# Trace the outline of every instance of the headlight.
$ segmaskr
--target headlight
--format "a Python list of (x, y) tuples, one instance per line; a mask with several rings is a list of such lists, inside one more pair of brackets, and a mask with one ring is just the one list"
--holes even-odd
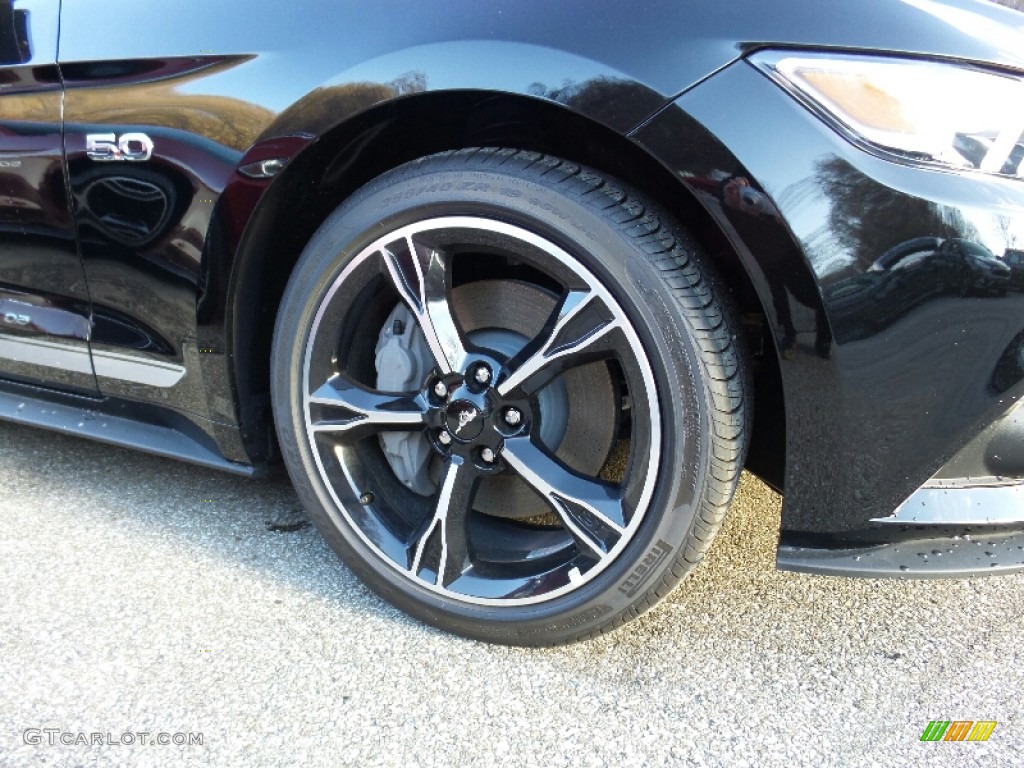
[(841, 55), (785, 52), (765, 52), (754, 55), (752, 62), (856, 141), (880, 152), (919, 162), (971, 169), (1007, 176), (1024, 177), (1024, 81), (1017, 77), (971, 67), (936, 62), (861, 55)]

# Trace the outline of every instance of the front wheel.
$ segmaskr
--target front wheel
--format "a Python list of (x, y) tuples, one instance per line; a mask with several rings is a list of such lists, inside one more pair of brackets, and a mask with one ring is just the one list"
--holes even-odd
[(722, 292), (693, 242), (645, 198), (587, 169), (552, 157), (512, 150), (476, 149), (434, 155), (388, 172), (354, 194), (331, 215), (308, 244), (285, 291), (273, 340), (273, 407), (284, 460), (308, 512), (332, 548), (377, 594), (418, 618), (452, 632), (492, 642), (543, 646), (582, 639), (617, 627), (655, 604), (701, 559), (721, 521), (742, 467), (747, 433), (743, 362)]

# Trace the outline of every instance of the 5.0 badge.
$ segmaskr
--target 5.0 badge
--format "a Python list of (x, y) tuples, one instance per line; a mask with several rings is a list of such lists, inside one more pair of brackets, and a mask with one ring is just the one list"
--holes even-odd
[(123, 134), (119, 137), (113, 133), (87, 134), (86, 139), (86, 151), (89, 158), (96, 161), (133, 161), (140, 162), (149, 160), (152, 155), (154, 148), (153, 140), (145, 133), (133, 132)]

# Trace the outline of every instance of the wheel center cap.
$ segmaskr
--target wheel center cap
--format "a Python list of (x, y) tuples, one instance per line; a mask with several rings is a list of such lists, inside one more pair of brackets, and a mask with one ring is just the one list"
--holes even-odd
[(447, 407), (445, 417), (448, 430), (455, 438), (463, 442), (468, 442), (477, 438), (483, 430), (484, 422), (482, 411), (474, 404), (465, 400), (457, 400)]

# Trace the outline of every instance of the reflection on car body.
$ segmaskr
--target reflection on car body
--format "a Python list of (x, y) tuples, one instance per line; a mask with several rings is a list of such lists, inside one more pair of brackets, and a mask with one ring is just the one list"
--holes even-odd
[(1009, 285), (1012, 289), (1017, 290), (1024, 291), (1024, 250), (1014, 249), (1006, 249), (1001, 259), (1004, 264), (1009, 267), (1011, 272)]
[(957, 238), (924, 237), (903, 242), (884, 253), (863, 273), (838, 282), (826, 290), (836, 316), (849, 318), (853, 322), (841, 323), (846, 329), (841, 340), (850, 341), (867, 337), (884, 330), (917, 307), (937, 296), (1003, 296), (1010, 285), (1012, 269), (981, 244)]
[(940, 251), (947, 251), (953, 261), (961, 264), (964, 271), (962, 290), (966, 296), (976, 293), (991, 293), (997, 295), (1004, 295), (1009, 285), (1012, 271), (1008, 265), (999, 259), (982, 244), (960, 239), (950, 239), (941, 244)]

